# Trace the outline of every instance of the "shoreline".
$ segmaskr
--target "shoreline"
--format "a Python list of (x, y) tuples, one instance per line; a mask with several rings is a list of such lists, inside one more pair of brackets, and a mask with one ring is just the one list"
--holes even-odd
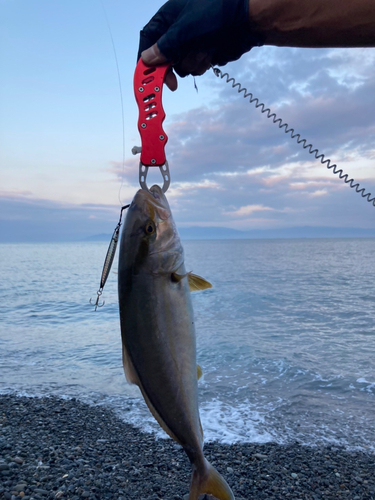
[[(65, 400), (54, 397), (34, 398), (12, 395), (0, 395), (0, 499), (13, 500), (65, 499), (168, 500), (182, 500), (189, 491), (191, 468), (184, 450), (171, 439), (157, 440), (153, 434), (146, 434), (124, 422), (111, 410), (86, 404), (74, 399)], [(297, 444), (281, 445), (273, 443), (257, 444), (248, 443), (227, 445), (215, 442), (205, 444), (205, 456), (225, 478), (233, 490), (236, 500), (265, 499), (328, 499), (375, 500), (375, 455), (362, 452), (350, 452), (333, 446), (308, 447)]]

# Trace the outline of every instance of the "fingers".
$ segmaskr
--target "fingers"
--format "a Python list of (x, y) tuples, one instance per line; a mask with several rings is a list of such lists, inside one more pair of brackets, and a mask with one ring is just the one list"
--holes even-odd
[[(143, 61), (146, 65), (153, 66), (161, 65), (166, 63), (167, 61), (166, 57), (161, 53), (156, 43), (154, 45), (142, 52), (141, 56)], [(177, 89), (178, 85), (177, 79), (171, 68), (168, 72), (165, 77), (165, 81), (164, 82), (171, 91), (175, 91)]]
[(156, 43), (149, 48), (143, 51), (141, 55), (142, 57), (143, 62), (147, 65), (152, 66), (163, 64), (167, 62), (168, 62), (166, 57), (161, 53), (159, 48), (158, 47), (157, 43)]
[(169, 72), (166, 75), (164, 83), (165, 83), (170, 90), (174, 92), (176, 90), (177, 90), (178, 85), (177, 78), (171, 67)]
[[(201, 52), (191, 51), (176, 67), (177, 73), (181, 76), (185, 76), (189, 74), (196, 76), (202, 75), (211, 67), (211, 55), (205, 52)], [(150, 66), (155, 66), (166, 63), (167, 59), (161, 52), (156, 42), (154, 45), (142, 52), (141, 56), (144, 63)], [(171, 91), (175, 91), (178, 86), (177, 78), (172, 69), (166, 74), (165, 83)]]
[(206, 52), (200, 52), (192, 51), (186, 55), (178, 65), (177, 71), (180, 76), (185, 76), (189, 74), (194, 76), (198, 76), (202, 75), (210, 68), (211, 64), (211, 55)]

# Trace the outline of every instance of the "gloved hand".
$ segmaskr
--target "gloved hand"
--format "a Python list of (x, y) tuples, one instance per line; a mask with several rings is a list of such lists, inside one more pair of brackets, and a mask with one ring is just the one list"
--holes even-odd
[(140, 58), (142, 52), (157, 43), (157, 47), (153, 49), (155, 54), (164, 56), (164, 61), (171, 61), (177, 73), (181, 76), (202, 74), (211, 64), (224, 65), (228, 62), (236, 60), (244, 53), (248, 51), (254, 46), (262, 45), (262, 42), (256, 34), (252, 33), (248, 12), (248, 0), (168, 0), (159, 10), (141, 32), (138, 56)]

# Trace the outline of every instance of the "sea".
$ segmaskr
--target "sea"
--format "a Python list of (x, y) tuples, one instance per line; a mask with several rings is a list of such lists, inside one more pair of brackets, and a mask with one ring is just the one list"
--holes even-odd
[[(197, 338), (197, 357), (204, 374), (199, 382), (200, 413), (206, 441), (229, 443), (298, 443), (311, 446), (328, 445), (375, 454), (375, 239), (188, 240), (184, 242), (186, 268), (208, 279), (213, 285), (212, 289), (192, 294)], [(159, 438), (167, 438), (152, 417), (137, 388), (126, 383), (122, 367), (117, 286), (116, 259), (103, 293), (104, 305), (95, 311), (90, 299), (95, 301), (103, 264), (109, 242), (84, 242), (80, 243), (0, 244), (1, 275), (0, 288), (0, 394), (26, 395), (31, 397), (52, 396), (77, 399), (87, 403), (113, 409), (121, 419)]]

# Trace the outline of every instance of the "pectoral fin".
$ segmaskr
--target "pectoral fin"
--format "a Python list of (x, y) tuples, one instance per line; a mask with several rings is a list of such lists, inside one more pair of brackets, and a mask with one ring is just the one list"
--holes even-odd
[(198, 366), (197, 364), (197, 378), (198, 380), (202, 377), (203, 373), (202, 369), (199, 364)]
[(188, 276), (189, 276), (190, 273), (186, 273), (182, 275), (174, 272), (174, 273), (171, 274), (171, 278), (173, 282), (178, 283), (184, 278)]
[(212, 284), (203, 278), (191, 272), (189, 272), (182, 275), (177, 273), (173, 273), (171, 274), (171, 278), (173, 282), (178, 283), (184, 278), (187, 277), (188, 279), (189, 287), (191, 292), (196, 291), (204, 290), (210, 288), (212, 288)]
[(199, 276), (192, 273), (188, 273), (188, 278), (190, 290), (191, 292), (196, 291), (204, 290), (207, 289), (212, 288), (212, 284), (203, 278)]

